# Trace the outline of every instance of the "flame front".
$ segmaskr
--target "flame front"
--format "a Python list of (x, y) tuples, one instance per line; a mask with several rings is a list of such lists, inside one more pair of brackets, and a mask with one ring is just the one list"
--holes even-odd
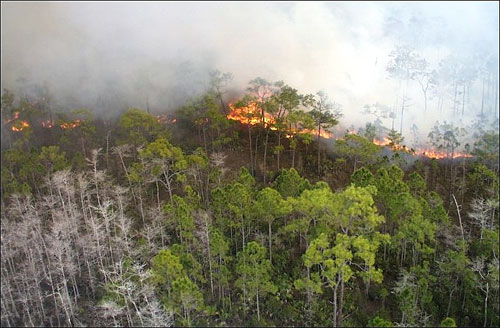
[[(30, 127), (30, 125), (27, 121), (19, 120), (19, 112), (15, 112), (14, 118), (6, 120), (6, 124), (14, 122), (12, 126), (11, 125), (11, 130), (15, 132), (19, 132), (28, 127)], [(83, 121), (79, 119), (75, 119), (75, 120), (67, 122), (62, 122), (58, 124), (61, 129), (72, 129), (77, 127), (83, 123)], [(41, 126), (44, 128), (53, 128), (55, 125), (54, 121), (48, 120), (44, 120), (46, 121), (41, 121)]]
[[(450, 155), (445, 152), (437, 152), (433, 150), (420, 150), (418, 153), (419, 155), (424, 156), (430, 158), (439, 159), (443, 159), (451, 157)], [(474, 156), (473, 155), (465, 153), (459, 152), (454, 152), (452, 159), (459, 158), (471, 158)]]
[[(317, 130), (305, 129), (303, 129), (297, 132), (295, 129), (291, 129), (286, 135), (287, 138), (291, 138), (295, 135), (293, 134), (309, 134), (317, 136), (318, 132)], [(334, 135), (330, 132), (325, 130), (321, 130), (320, 133), (320, 137), (327, 139), (335, 138), (334, 137)]]
[[(261, 111), (256, 102), (252, 101), (246, 106), (236, 108), (233, 104), (228, 104), (231, 111), (227, 116), (228, 119), (235, 120), (240, 122), (244, 124), (254, 125), (258, 124), (262, 122), (262, 118)], [(272, 115), (268, 113), (264, 113), (264, 123), (267, 125), (275, 124), (276, 120)]]
[(5, 124), (13, 123), (12, 127), (11, 125), (11, 130), (17, 132), (19, 132), (26, 128), (27, 128), (30, 126), (28, 122), (27, 121), (19, 120), (19, 112), (14, 112), (14, 117), (5, 121)]
[[(252, 101), (246, 106), (236, 108), (233, 104), (229, 104), (230, 112), (227, 116), (228, 119), (238, 121), (243, 124), (256, 125), (262, 122), (262, 115), (261, 110), (258, 106), (257, 103)], [(266, 127), (270, 125), (270, 130), (278, 130), (273, 124), (277, 123), (275, 118), (271, 113), (264, 112), (264, 122)], [(292, 129), (287, 131), (286, 137), (289, 138), (293, 137), (293, 134), (299, 133), (300, 134), (311, 133), (309, 134), (317, 135), (317, 130), (304, 129), (297, 132), (295, 129)], [(333, 138), (333, 134), (325, 130), (320, 131), (320, 137), (328, 139)]]
[[(78, 119), (74, 119), (76, 120), (65, 122), (63, 122), (59, 123), (59, 127), (62, 129), (72, 129), (78, 127), (83, 121)], [(55, 125), (54, 121), (48, 120), (46, 120), (41, 122), (42, 127), (47, 128), (53, 128)]]
[(77, 119), (72, 122), (63, 122), (59, 124), (62, 129), (72, 129), (78, 127), (82, 122), (81, 120)]
[(382, 141), (375, 139), (372, 140), (373, 143), (379, 146), (386, 146), (390, 147), (395, 150), (402, 151), (411, 152), (413, 151), (406, 146), (404, 145), (399, 145), (395, 144), (391, 145), (391, 141), (389, 138), (385, 137), (384, 138)]
[(26, 128), (28, 128), (30, 126), (28, 122), (24, 121), (18, 121), (11, 127), (12, 131), (19, 132)]
[[(417, 156), (422, 156), (435, 159), (443, 159), (450, 158), (451, 154), (444, 152), (440, 152), (430, 149), (418, 149), (414, 151)], [(391, 147), (391, 141), (386, 136), (382, 141), (375, 139), (373, 141), (374, 144), (381, 146), (386, 146)], [(469, 154), (460, 152), (454, 152), (452, 159), (459, 158), (472, 158), (473, 156)], [(395, 150), (400, 150), (410, 152), (412, 151), (407, 147), (403, 145), (393, 145), (392, 148)]]

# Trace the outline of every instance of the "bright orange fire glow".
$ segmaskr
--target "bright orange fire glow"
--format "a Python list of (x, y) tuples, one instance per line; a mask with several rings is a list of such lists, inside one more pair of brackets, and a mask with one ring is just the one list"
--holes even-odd
[[(251, 102), (246, 106), (236, 108), (233, 104), (229, 104), (230, 112), (226, 117), (229, 119), (238, 121), (243, 124), (256, 125), (262, 122), (261, 112), (256, 102)], [(445, 152), (440, 152), (430, 149), (421, 149), (413, 150), (404, 145), (391, 145), (391, 140), (385, 136), (383, 140), (373, 139), (372, 142), (377, 145), (383, 147), (390, 147), (396, 151), (402, 151), (412, 153), (417, 156), (423, 156), (428, 158), (441, 159), (450, 158), (452, 155)], [(317, 135), (317, 130), (309, 130), (305, 129), (297, 132), (295, 129), (290, 129), (285, 135), (286, 138), (291, 138), (297, 133), (302, 134), (309, 133), (313, 135)], [(274, 124), (276, 121), (272, 115), (268, 113), (264, 113), (264, 121), (266, 125)], [(338, 139), (342, 138), (335, 138), (332, 133), (323, 129), (320, 133), (320, 137), (327, 139), (333, 138)], [(470, 158), (474, 156), (469, 154), (458, 152), (454, 152), (453, 159), (458, 158)], [(348, 130), (347, 134), (357, 134), (357, 130)], [(270, 130), (277, 130), (276, 126), (271, 126)]]
[[(256, 125), (262, 122), (262, 118), (260, 109), (256, 102), (251, 102), (246, 106), (236, 108), (233, 104), (229, 104), (231, 111), (227, 116), (228, 119), (234, 120), (238, 121), (243, 124)], [(264, 113), (264, 122), (266, 126), (271, 125), (269, 129), (276, 131), (277, 129), (273, 124), (275, 124), (276, 120), (274, 116), (268, 113)], [(326, 139), (333, 138), (333, 134), (327, 131), (322, 130), (320, 134), (321, 137)], [(309, 133), (317, 136), (317, 131), (304, 129), (299, 132), (297, 132), (302, 134)], [(296, 133), (293, 128), (290, 132), (285, 135), (287, 138), (291, 138), (294, 135), (291, 133)]]
[[(286, 134), (286, 138), (291, 138), (293, 137), (293, 133), (304, 134), (308, 133), (309, 134), (317, 136), (317, 130), (304, 129), (299, 131), (300, 132), (296, 132), (295, 129), (293, 129), (288, 133)], [(321, 130), (320, 135), (320, 137), (327, 139), (335, 138), (334, 137), (334, 135), (330, 132), (325, 130)]]
[(62, 129), (72, 129), (78, 127), (82, 122), (81, 120), (77, 119), (72, 122), (64, 122), (59, 124)]
[[(259, 124), (262, 120), (260, 109), (258, 107), (256, 102), (251, 102), (246, 106), (237, 108), (232, 104), (228, 104), (231, 111), (227, 116), (228, 119), (235, 120), (240, 122), (244, 124), (254, 125)], [(274, 124), (276, 121), (272, 115), (268, 113), (264, 113), (264, 122), (266, 125), (270, 124)], [(275, 130), (275, 128), (270, 128)]]
[(395, 150), (397, 150), (411, 152), (411, 150), (407, 147), (404, 145), (391, 145), (391, 141), (389, 138), (385, 137), (384, 138), (382, 141), (375, 139), (373, 139), (373, 143), (380, 146), (386, 146), (390, 147)]
[[(19, 132), (21, 131), (25, 128), (29, 127), (31, 125), (26, 121), (24, 121), (18, 120), (19, 114), (20, 113), (16, 112), (14, 118), (6, 121), (6, 123), (9, 123), (14, 122), (11, 128), (11, 130), (15, 132)], [(60, 123), (59, 125), (61, 129), (72, 129), (77, 127), (84, 121), (77, 119), (76, 120), (65, 122)], [(52, 121), (50, 120), (46, 120), (41, 122), (41, 126), (44, 128), (53, 128), (56, 124)]]
[[(446, 154), (446, 152), (438, 152), (431, 150), (421, 150), (417, 152), (419, 155), (424, 156), (429, 158), (440, 159), (451, 157)], [(459, 152), (454, 152), (453, 157), (453, 159), (458, 158), (471, 158), (474, 157), (470, 154), (463, 153)]]
[(378, 139), (373, 139), (373, 143), (379, 146), (388, 146), (390, 142), (386, 136), (383, 141), (377, 140)]
[[(422, 156), (430, 158), (439, 159), (443, 159), (451, 157), (451, 154), (447, 154), (446, 152), (440, 152), (430, 149), (417, 149), (414, 153), (418, 156)], [(390, 141), (386, 136), (383, 141), (375, 139), (373, 141), (374, 144), (381, 146), (386, 146), (390, 147)], [(464, 153), (458, 152), (454, 152), (453, 159), (458, 158), (470, 158), (474, 156)], [(395, 150), (400, 150), (410, 152), (409, 148), (403, 145), (395, 145), (391, 147)]]
[[(81, 120), (77, 119), (75, 119), (75, 120), (67, 122), (63, 122), (59, 124), (60, 128), (63, 129), (72, 129), (78, 127), (82, 122)], [(42, 127), (47, 128), (53, 128), (55, 125), (54, 121), (48, 120), (46, 120), (41, 122)]]
[(11, 127), (12, 131), (19, 132), (26, 128), (30, 126), (27, 121), (19, 121), (19, 124), (16, 124), (19, 126), (14, 125)]
[[(335, 136), (330, 132), (325, 130), (321, 130), (320, 133), (320, 137), (327, 139), (333, 138)], [(307, 130), (302, 130), (301, 134), (302, 133), (308, 133), (312, 134), (317, 135), (317, 130), (311, 130), (305, 129)]]

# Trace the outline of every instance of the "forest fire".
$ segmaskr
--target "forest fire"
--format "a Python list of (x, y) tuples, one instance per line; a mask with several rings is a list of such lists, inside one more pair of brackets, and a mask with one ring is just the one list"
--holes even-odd
[(81, 120), (77, 119), (72, 122), (63, 122), (58, 125), (63, 129), (72, 129), (78, 127), (82, 122)]
[(391, 145), (391, 140), (386, 137), (381, 141), (373, 138), (373, 143), (379, 146), (385, 146), (390, 147), (395, 150), (408, 152), (413, 153), (417, 156), (422, 156), (433, 159), (439, 159), (454, 158), (452, 159), (461, 158), (470, 158), (474, 156), (464, 153), (458, 152), (454, 152), (453, 156), (449, 153), (444, 152), (440, 152), (430, 149), (419, 149), (415, 150), (411, 149), (404, 145)]
[[(441, 159), (454, 158), (452, 159), (461, 158), (472, 158), (472, 155), (460, 152), (454, 152), (452, 157), (451, 154), (444, 151), (439, 152), (432, 149), (425, 149), (421, 148), (416, 150), (408, 147), (405, 145), (396, 144), (392, 144), (392, 140), (385, 136), (382, 140), (374, 139), (372, 141), (374, 144), (383, 147), (389, 147), (393, 150), (397, 151), (401, 151), (412, 154), (416, 156), (422, 156), (433, 159)], [(349, 134), (357, 134), (357, 132), (353, 130), (346, 132)]]
[[(228, 119), (238, 121), (244, 124), (256, 125), (262, 121), (260, 110), (258, 107), (257, 103), (252, 101), (246, 106), (236, 108), (232, 103), (228, 104), (231, 111), (227, 116)], [(267, 124), (275, 124), (275, 119), (272, 115), (268, 113), (264, 113), (264, 122)]]
[[(67, 122), (63, 122), (59, 123), (59, 127), (62, 129), (72, 129), (78, 127), (82, 122), (81, 120), (77, 119), (72, 121)], [(50, 120), (46, 120), (41, 122), (42, 127), (47, 128), (53, 128), (55, 126), (54, 122)]]
[[(14, 118), (6, 121), (6, 124), (13, 122), (14, 122), (11, 128), (12, 131), (16, 132), (20, 132), (24, 129), (31, 126), (30, 125), (27, 121), (18, 120), (19, 116), (19, 112), (16, 112)], [(81, 120), (77, 119), (72, 121), (59, 123), (59, 127), (64, 130), (69, 129), (73, 129), (79, 126), (82, 122)], [(53, 121), (50, 120), (46, 120), (41, 122), (41, 126), (44, 128), (50, 129), (54, 127), (55, 125)]]
[[(233, 104), (229, 104), (231, 111), (227, 116), (228, 119), (238, 121), (243, 124), (255, 125), (260, 123), (262, 120), (260, 110), (255, 102), (251, 102), (246, 106), (236, 108)], [(272, 115), (268, 113), (264, 113), (264, 121), (267, 125), (274, 124), (276, 121)], [(333, 138), (333, 134), (328, 131), (322, 130), (320, 133), (320, 137), (327, 139)], [(317, 135), (317, 130), (304, 129), (297, 132), (300, 134), (304, 134), (308, 133), (313, 135)], [(291, 138), (296, 131), (294, 129), (290, 129), (286, 135), (287, 138)], [(271, 125), (270, 130), (277, 130), (277, 128)]]
[(5, 124), (13, 123), (12, 127), (11, 125), (11, 130), (15, 132), (20, 132), (24, 129), (30, 126), (28, 122), (27, 121), (19, 120), (19, 112), (14, 112), (14, 117), (5, 121)]
[[(293, 136), (293, 134), (310, 134), (316, 136), (317, 136), (318, 131), (317, 130), (303, 129), (297, 132), (295, 129), (291, 129), (293, 130), (289, 130), (289, 133), (287, 133), (286, 138), (292, 138)], [(334, 138), (334, 135), (330, 132), (325, 130), (321, 130), (320, 134), (320, 138), (321, 137), (325, 139), (330, 139)]]
[(413, 151), (406, 146), (404, 145), (392, 144), (391, 146), (391, 142), (392, 142), (389, 138), (385, 137), (384, 138), (381, 142), (381, 140), (373, 139), (372, 142), (377, 145), (380, 146), (386, 146), (390, 147), (395, 150), (402, 151), (411, 152)]
[(27, 121), (18, 121), (11, 127), (12, 131), (19, 132), (26, 128), (30, 126)]
[(444, 159), (452, 157), (453, 159), (460, 158), (471, 158), (474, 156), (473, 155), (460, 152), (454, 152), (453, 156), (450, 155), (452, 154), (448, 154), (445, 152), (438, 152), (431, 150), (419, 150), (418, 152), (417, 150), (417, 155), (425, 156), (426, 157), (436, 159)]

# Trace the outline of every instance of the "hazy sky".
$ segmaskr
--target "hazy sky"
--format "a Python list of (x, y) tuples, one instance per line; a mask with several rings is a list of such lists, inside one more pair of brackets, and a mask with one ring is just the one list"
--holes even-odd
[[(47, 86), (60, 104), (85, 105), (100, 110), (120, 110), (127, 106), (145, 107), (147, 98), (152, 109), (157, 112), (173, 109), (206, 87), (207, 73), (214, 69), (233, 73), (233, 88), (243, 91), (249, 80), (258, 76), (271, 80), (281, 80), (307, 94), (323, 90), (343, 107), (344, 124), (362, 125), (369, 118), (360, 113), (363, 105), (377, 102), (393, 106), (398, 84), (389, 78), (386, 69), (390, 52), (399, 44), (410, 44), (436, 68), (440, 59), (453, 55), (463, 58), (491, 55), (498, 63), (498, 2), (358, 2), (226, 3), (119, 2), (39, 3), (2, 2), (2, 87), (14, 90), (34, 84)], [(422, 101), (417, 84), (412, 83), (409, 93), (412, 97), (406, 127), (415, 122), (428, 126), (444, 116), (434, 110), (436, 101), (429, 100), (430, 115), (423, 120), (420, 110)], [(478, 81), (472, 89), (469, 105), (477, 108)]]

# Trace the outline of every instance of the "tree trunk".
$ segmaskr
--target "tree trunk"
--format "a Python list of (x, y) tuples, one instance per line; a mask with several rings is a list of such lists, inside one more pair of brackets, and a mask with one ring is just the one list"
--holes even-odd
[(266, 183), (266, 179), (267, 163), (267, 152), (268, 144), (269, 128), (267, 128), (266, 131), (266, 138), (264, 148), (263, 165), (263, 174), (264, 184)]
[(464, 199), (465, 187), (466, 182), (465, 178), (466, 178), (465, 172), (466, 174), (465, 158), (465, 156), (462, 161), (463, 166), (462, 169), (462, 180), (461, 197), (461, 203), (464, 204)]
[(447, 308), (446, 317), (448, 317), (450, 312), (452, 297), (453, 294), (455, 290), (455, 288), (452, 288), (449, 294), (449, 300)]
[(206, 137), (206, 130), (204, 125), (202, 128), (203, 138), (203, 140), (205, 152), (208, 156), (208, 151)]
[(243, 218), (242, 220), (242, 226), (241, 230), (242, 236), (242, 251), (244, 250), (245, 244), (245, 236), (244, 229)]
[[(307, 290), (307, 297), (306, 301), (307, 307), (306, 316), (306, 320), (305, 322), (306, 326), (311, 326), (312, 310), (312, 293), (309, 287)], [(307, 267), (307, 277), (309, 281), (310, 279), (310, 269), (311, 268)]]
[(279, 131), (278, 134), (278, 145), (277, 162), (277, 168), (279, 171), (280, 167), (280, 155), (281, 151), (279, 147), (281, 146), (281, 131)]
[(486, 327), (487, 323), (487, 312), (488, 300), (489, 288), (489, 284), (487, 281), (486, 286), (486, 290), (484, 310), (484, 323), (483, 327)]
[(222, 108), (225, 116), (229, 115), (228, 114), (225, 104), (222, 97), (222, 93), (219, 92), (219, 98), (221, 105)]
[(172, 189), (171, 185), (170, 178), (164, 168), (163, 171), (163, 173), (165, 177), (168, 191), (170, 199), (171, 204), (173, 205), (173, 200)]
[(339, 308), (337, 320), (338, 320), (338, 325), (342, 326), (343, 309), (343, 305), (344, 287), (344, 281), (342, 275), (340, 275), (340, 287), (339, 304)]
[(255, 174), (254, 169), (253, 155), (252, 142), (251, 131), (251, 127), (249, 123), (248, 128), (249, 141), (250, 159), (250, 166), (251, 174), (253, 175)]
[(259, 129), (259, 133), (256, 135), (256, 139), (254, 143), (255, 144), (254, 151), (254, 161), (253, 166), (256, 174), (258, 166), (258, 151), (259, 141), (262, 133), (261, 129)]
[(320, 176), (321, 172), (320, 157), (320, 137), (321, 127), (321, 123), (322, 122), (318, 123), (318, 127), (317, 144), (317, 148), (318, 148), (317, 152), (318, 164), (317, 162), (318, 168), (317, 167), (318, 172), (318, 176)]
[(271, 224), (272, 226), (272, 221), (268, 221), (268, 225), (269, 241), (269, 256), (271, 264), (272, 264), (272, 255), (271, 251), (272, 237), (272, 230)]
[(258, 320), (260, 323), (260, 314), (259, 299), (259, 288), (256, 289), (256, 293), (257, 309)]
[(138, 194), (139, 202), (139, 207), (142, 220), (144, 226), (145, 222), (144, 211), (142, 198), (140, 190)]
[(333, 320), (332, 318), (333, 323), (333, 327), (337, 327), (337, 293), (338, 285), (337, 283), (333, 289)]
[(206, 235), (208, 243), (208, 257), (209, 265), (210, 283), (211, 287), (212, 299), (214, 296), (214, 288), (213, 279), (212, 266), (212, 262), (210, 244), (210, 240), (209, 236), (208, 227), (207, 228)]
[(222, 276), (221, 273), (222, 273), (221, 269), (222, 263), (222, 258), (220, 253), (219, 252), (219, 257), (218, 274), (218, 278), (219, 276), (218, 283), (218, 292), (219, 290), (218, 297), (219, 302), (223, 296), (221, 280)]
[(159, 189), (158, 180), (155, 181), (156, 187), (156, 192), (157, 200), (158, 210), (160, 210), (161, 209), (160, 204), (160, 200)]

